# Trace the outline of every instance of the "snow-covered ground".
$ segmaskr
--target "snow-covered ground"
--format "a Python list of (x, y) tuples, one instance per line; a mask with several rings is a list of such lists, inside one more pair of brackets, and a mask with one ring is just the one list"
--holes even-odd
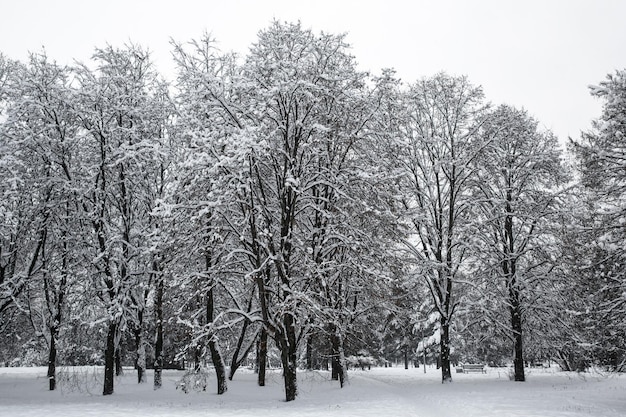
[(337, 382), (330, 382), (326, 372), (299, 372), (299, 399), (289, 403), (284, 402), (280, 371), (269, 372), (267, 387), (256, 387), (255, 375), (249, 370), (240, 370), (230, 383), (228, 392), (221, 396), (215, 395), (215, 381), (211, 380), (207, 392), (192, 392), (187, 395), (176, 389), (176, 383), (183, 374), (178, 371), (165, 371), (164, 386), (160, 391), (153, 391), (151, 382), (152, 372), (148, 373), (150, 383), (138, 385), (132, 369), (127, 370), (125, 376), (116, 378), (115, 395), (105, 397), (101, 395), (101, 368), (64, 368), (59, 391), (47, 392), (46, 370), (42, 368), (0, 368), (0, 416), (84, 417), (89, 416), (311, 416), (351, 416), (480, 417), (535, 416), (539, 417), (564, 416), (626, 417), (626, 376), (557, 372), (553, 369), (531, 369), (526, 383), (509, 382), (507, 369), (489, 369), (487, 374), (453, 374), (454, 383), (443, 385), (439, 383), (440, 373), (431, 367), (425, 375), (422, 369), (376, 368), (369, 371), (350, 371), (350, 386), (340, 390)]

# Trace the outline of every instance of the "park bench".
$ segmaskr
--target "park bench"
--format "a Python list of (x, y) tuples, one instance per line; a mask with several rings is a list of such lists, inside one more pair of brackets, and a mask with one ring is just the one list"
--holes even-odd
[(463, 368), (463, 373), (476, 372), (486, 373), (485, 366), (484, 364), (464, 364), (460, 366)]

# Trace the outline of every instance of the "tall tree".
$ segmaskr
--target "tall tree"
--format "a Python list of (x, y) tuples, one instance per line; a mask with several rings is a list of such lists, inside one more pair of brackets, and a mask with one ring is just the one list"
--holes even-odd
[(355, 60), (349, 53), (343, 36), (324, 34), (317, 35), (297, 24), (274, 23), (270, 28), (261, 32), (244, 65), (244, 75), (249, 81), (245, 90), (246, 122), (261, 145), (251, 156), (251, 190), (254, 219), (251, 229), (257, 242), (260, 304), (265, 325), (281, 350), (287, 401), (296, 397), (296, 355), (299, 341), (311, 327), (326, 331), (331, 343), (339, 381), (346, 382), (343, 342), (359, 303), (365, 280), (380, 276), (373, 266), (382, 256), (376, 238), (385, 235), (379, 230), (368, 235), (367, 226), (375, 230), (386, 210), (378, 210), (380, 196), (371, 190), (383, 189), (383, 179), (376, 178), (376, 165), (367, 165), (372, 120), (379, 103), (367, 84), (370, 76), (357, 70)]
[[(583, 133), (578, 141), (571, 141), (570, 146), (576, 157), (581, 175), (581, 182), (590, 202), (590, 217), (593, 221), (582, 227), (589, 239), (586, 245), (594, 254), (593, 261), (582, 263), (580, 272), (590, 280), (584, 285), (596, 289), (587, 298), (592, 302), (589, 310), (594, 318), (588, 317), (592, 322), (621, 323), (626, 316), (626, 278), (622, 266), (626, 259), (624, 224), (626, 219), (626, 70), (618, 70), (597, 85), (591, 87), (591, 94), (602, 101), (602, 112), (599, 118), (593, 122), (591, 131)], [(623, 369), (626, 356), (623, 351), (619, 352), (610, 347), (618, 344), (626, 338), (623, 326), (608, 325), (612, 328), (605, 334), (610, 334), (615, 339), (600, 337), (592, 340), (598, 347), (596, 354), (604, 358), (597, 361), (603, 362), (615, 369)], [(608, 345), (608, 349), (599, 347)]]
[(77, 215), (76, 197), (74, 191), (74, 163), (78, 125), (75, 120), (71, 106), (73, 92), (70, 86), (70, 70), (50, 62), (45, 54), (31, 54), (28, 64), (23, 66), (14, 84), (12, 105), (7, 110), (7, 121), (2, 132), (12, 145), (14, 157), (24, 169), (20, 173), (23, 184), (28, 186), (28, 191), (22, 190), (27, 197), (32, 221), (20, 220), (29, 228), (22, 233), (35, 248), (26, 273), (17, 284), (27, 290), (25, 300), (31, 323), (36, 333), (43, 336), (48, 346), (48, 375), (50, 391), (56, 388), (57, 347), (66, 306), (67, 290), (80, 248), (76, 232), (79, 228), (72, 221)]
[(31, 257), (29, 245), (38, 239), (31, 239), (30, 230), (37, 227), (30, 225), (38, 219), (32, 210), (33, 206), (28, 200), (27, 190), (31, 187), (32, 181), (27, 174), (27, 166), (21, 157), (22, 153), (18, 150), (25, 141), (9, 132), (14, 124), (11, 120), (13, 116), (9, 112), (15, 102), (20, 96), (19, 82), (24, 66), (8, 59), (0, 54), (0, 123), (0, 159), (0, 170), (3, 180), (1, 184), (0, 213), (1, 218), (0, 227), (0, 314), (10, 314), (16, 310), (18, 300), (39, 258), (40, 245), (36, 244)]
[(490, 299), (500, 299), (510, 314), (509, 338), (513, 340), (515, 381), (524, 381), (523, 331), (527, 314), (531, 314), (533, 307), (537, 307), (536, 301), (546, 289), (539, 284), (548, 277), (555, 265), (556, 259), (551, 258), (550, 244), (553, 240), (550, 221), (559, 209), (558, 193), (566, 180), (564, 169), (561, 165), (557, 139), (549, 132), (539, 132), (537, 121), (528, 116), (526, 112), (507, 106), (501, 106), (491, 112), (481, 129), (485, 145), (476, 161), (476, 175), (471, 181), (476, 200), (473, 210), (480, 221), (474, 234), (480, 248), (473, 256), (482, 260)]
[(137, 304), (136, 289), (149, 275), (151, 262), (142, 257), (142, 248), (149, 233), (148, 220), (151, 206), (146, 178), (151, 178), (154, 171), (160, 169), (159, 149), (164, 123), (162, 84), (153, 68), (148, 53), (138, 46), (130, 45), (125, 49), (105, 48), (96, 50), (94, 57), (95, 71), (83, 65), (77, 72), (80, 91), (80, 106), (76, 112), (90, 141), (89, 154), (82, 156), (90, 169), (85, 179), (86, 187), (83, 203), (87, 218), (91, 224), (95, 257), (94, 266), (101, 280), (100, 296), (107, 311), (107, 336), (105, 359), (104, 395), (112, 394), (114, 366), (121, 334), (133, 319)]
[(468, 212), (471, 202), (468, 191), (468, 182), (474, 173), (473, 162), (484, 146), (478, 130), (485, 118), (482, 90), (470, 84), (465, 77), (454, 77), (444, 74), (439, 74), (431, 78), (424, 79), (411, 86), (405, 97), (406, 115), (401, 122), (402, 130), (397, 156), (398, 165), (404, 170), (403, 186), (405, 195), (403, 202), (415, 238), (405, 241), (416, 262), (416, 273), (423, 275), (428, 286), (435, 307), (440, 316), (440, 347), (442, 382), (452, 382), (450, 363), (450, 328), (458, 304), (454, 289), (459, 276), (461, 266), (467, 257), (466, 236), (468, 221)]
[[(241, 274), (236, 261), (226, 260), (233, 247), (238, 245), (240, 230), (232, 226), (238, 222), (231, 216), (237, 206), (237, 189), (241, 184), (241, 177), (246, 161), (246, 141), (240, 141), (240, 131), (243, 127), (238, 118), (241, 112), (237, 107), (237, 88), (239, 69), (234, 54), (224, 54), (215, 48), (213, 40), (207, 34), (199, 41), (193, 41), (188, 44), (174, 44), (176, 61), (178, 66), (179, 110), (183, 147), (178, 186), (178, 200), (174, 205), (175, 212), (188, 219), (187, 223), (191, 229), (186, 233), (177, 230), (178, 237), (186, 251), (185, 260), (204, 267), (190, 278), (196, 291), (194, 305), (189, 304), (186, 308), (191, 311), (202, 311), (202, 317), (196, 312), (196, 318), (188, 322), (193, 329), (195, 346), (188, 347), (201, 355), (200, 345), (206, 346), (216, 371), (218, 394), (223, 394), (227, 389), (226, 371), (223, 357), (219, 346), (220, 330), (223, 326), (235, 326), (242, 316), (231, 319), (225, 310), (239, 311), (248, 321), (244, 298), (249, 289), (238, 291), (239, 285), (229, 285), (233, 278)], [(247, 323), (242, 330), (241, 339), (246, 338)], [(230, 308), (225, 294), (229, 295), (234, 306)]]

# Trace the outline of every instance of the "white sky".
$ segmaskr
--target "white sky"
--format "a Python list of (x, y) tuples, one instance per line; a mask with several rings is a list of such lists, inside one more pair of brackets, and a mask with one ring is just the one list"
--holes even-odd
[(148, 47), (163, 73), (172, 72), (169, 40), (185, 41), (199, 38), (205, 30), (215, 36), (223, 50), (234, 50), (244, 55), (259, 31), (267, 27), (273, 19), (302, 22), (303, 27), (335, 33), (346, 33), (361, 68), (377, 72), (383, 67), (394, 67), (403, 80), (411, 82), (442, 70), (455, 75), (466, 74), (472, 83), (483, 86), (487, 99), (495, 104), (506, 103), (525, 108), (547, 128), (553, 130), (563, 142), (569, 135), (576, 138), (600, 112), (600, 104), (589, 95), (587, 86), (602, 81), (607, 73), (626, 68), (626, 0), (447, 0), (443, 1), (379, 0), (362, 1), (346, 0), (257, 0), (177, 0), (173, 1), (125, 0), (0, 0), (0, 52), (12, 58), (25, 60), (28, 51), (39, 51), (44, 45), (49, 56), (61, 63), (88, 60), (94, 49), (109, 44), (120, 46), (129, 41)]

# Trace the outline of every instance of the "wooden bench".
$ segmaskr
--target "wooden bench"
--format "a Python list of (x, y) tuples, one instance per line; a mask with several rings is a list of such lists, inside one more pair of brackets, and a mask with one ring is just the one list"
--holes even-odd
[(461, 365), (463, 372), (463, 373), (476, 372), (486, 373), (485, 366), (484, 364), (465, 364)]

